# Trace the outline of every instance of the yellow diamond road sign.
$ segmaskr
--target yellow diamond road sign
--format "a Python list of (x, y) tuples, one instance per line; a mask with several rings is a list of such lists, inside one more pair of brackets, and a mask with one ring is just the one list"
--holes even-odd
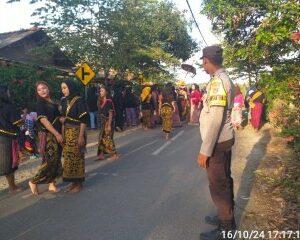
[(91, 69), (87, 63), (83, 63), (77, 70), (75, 74), (84, 85), (86, 85), (92, 80), (95, 75), (95, 74), (92, 69)]

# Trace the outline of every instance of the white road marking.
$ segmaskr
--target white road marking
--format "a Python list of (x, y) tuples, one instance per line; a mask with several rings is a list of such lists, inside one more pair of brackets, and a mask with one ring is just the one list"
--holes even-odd
[(94, 177), (99, 173), (94, 172), (89, 174), (88, 174), (86, 178), (85, 176), (85, 179), (89, 179)]
[(45, 223), (51, 219), (49, 218), (45, 220), (44, 221), (39, 223), (23, 232), (18, 235), (14, 237), (9, 239), (10, 240), (14, 240), (22, 236), (23, 236), (29, 232), (32, 231)]
[(98, 173), (94, 172), (95, 173), (90, 173), (89, 176), (92, 177), (96, 176)]
[(26, 194), (21, 197), (21, 198), (25, 199), (34, 195), (30, 192), (29, 194)]
[(184, 130), (182, 130), (175, 135), (175, 136), (165, 143), (155, 151), (151, 154), (155, 156), (157, 155), (161, 152), (169, 145), (173, 142), (180, 136), (184, 133)]
[(119, 157), (126, 156), (130, 155), (142, 149), (155, 143), (161, 140), (158, 139), (156, 140), (155, 140), (149, 143), (143, 145), (131, 151), (126, 153), (127, 154), (121, 154), (121, 156)]

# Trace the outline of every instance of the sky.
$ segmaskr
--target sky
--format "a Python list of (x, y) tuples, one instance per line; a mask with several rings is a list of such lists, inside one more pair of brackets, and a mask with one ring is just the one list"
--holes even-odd
[[(0, 0), (0, 33), (14, 31), (22, 29), (27, 29), (31, 27), (30, 23), (35, 21), (35, 17), (31, 17), (32, 12), (38, 6), (29, 4), (29, 0), (22, 0), (19, 2), (11, 4), (6, 4), (7, 0)], [(219, 40), (212, 34), (211, 29), (211, 24), (209, 20), (204, 16), (200, 14), (200, 8), (201, 0), (189, 0), (192, 9), (197, 22), (204, 37), (208, 45), (218, 44)], [(184, 63), (190, 64), (196, 67), (197, 72), (196, 76), (192, 77), (192, 74), (188, 73), (183, 70), (179, 69), (176, 70), (177, 78), (180, 79), (184, 79), (188, 83), (203, 83), (209, 81), (209, 76), (201, 69), (196, 65), (196, 61), (201, 64), (200, 56), (201, 58), (201, 51), (196, 53), (189, 59)], [(189, 10), (186, 0), (172, 0), (177, 6), (180, 11), (184, 11), (187, 19), (190, 20), (192, 16)], [(194, 24), (191, 36), (198, 42), (202, 41), (201, 35), (198, 30)]]

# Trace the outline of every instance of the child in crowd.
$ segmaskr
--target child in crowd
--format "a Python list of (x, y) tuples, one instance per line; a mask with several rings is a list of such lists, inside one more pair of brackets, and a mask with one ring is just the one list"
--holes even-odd
[(21, 115), (24, 120), (24, 125), (21, 126), (20, 146), (23, 154), (24, 152), (27, 156), (29, 155), (31, 159), (34, 158), (38, 158), (38, 156), (36, 144), (35, 140), (36, 138), (36, 129), (35, 129), (37, 118), (37, 113), (35, 112), (28, 112), (27, 108), (22, 109), (23, 114)]

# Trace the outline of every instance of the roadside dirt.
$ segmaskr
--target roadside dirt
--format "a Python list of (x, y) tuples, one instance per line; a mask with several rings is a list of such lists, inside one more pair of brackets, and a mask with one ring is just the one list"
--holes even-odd
[[(287, 141), (283, 138), (273, 129), (269, 125), (265, 125), (258, 133), (254, 132), (250, 127), (246, 127), (244, 130), (237, 133), (238, 146), (235, 162), (233, 166), (234, 173), (238, 173), (240, 168), (243, 168), (243, 161), (240, 161), (239, 155), (244, 156), (245, 152), (241, 148), (248, 146), (256, 140), (256, 142), (247, 156), (247, 162), (242, 173), (240, 186), (242, 189), (237, 192), (236, 199), (236, 210), (240, 224), (239, 230), (272, 232), (272, 239), (283, 239), (283, 235), (275, 237), (276, 231), (300, 230), (300, 159), (288, 146)], [(268, 236), (259, 239), (270, 239)], [(290, 239), (286, 235), (284, 239)]]

